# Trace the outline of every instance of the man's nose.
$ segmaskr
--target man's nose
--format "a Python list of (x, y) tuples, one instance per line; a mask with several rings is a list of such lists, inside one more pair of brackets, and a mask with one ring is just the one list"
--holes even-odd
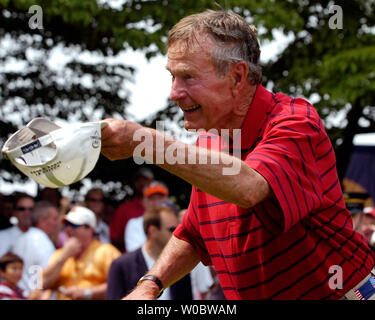
[(172, 84), (170, 96), (170, 99), (175, 102), (179, 102), (180, 101), (187, 96), (186, 89), (186, 88), (182, 80), (182, 79), (176, 77), (176, 78), (173, 79)]

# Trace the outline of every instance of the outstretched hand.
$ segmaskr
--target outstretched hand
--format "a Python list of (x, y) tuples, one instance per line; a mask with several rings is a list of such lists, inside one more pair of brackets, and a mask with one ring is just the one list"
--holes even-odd
[(101, 151), (104, 156), (111, 160), (116, 160), (125, 159), (133, 156), (133, 152), (136, 145), (136, 143), (133, 138), (134, 134), (137, 130), (142, 130), (142, 126), (133, 122), (125, 120), (113, 119), (105, 119), (104, 121), (108, 123), (102, 130), (102, 142)]

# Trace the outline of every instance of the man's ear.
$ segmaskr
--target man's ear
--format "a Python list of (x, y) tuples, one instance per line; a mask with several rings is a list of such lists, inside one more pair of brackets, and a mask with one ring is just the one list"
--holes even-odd
[(249, 84), (247, 80), (248, 76), (248, 67), (246, 62), (244, 61), (240, 61), (231, 67), (230, 72), (229, 70), (232, 83), (232, 91), (234, 96), (238, 95), (245, 86)]
[(158, 230), (158, 228), (154, 225), (150, 225), (148, 228), (148, 233), (147, 238), (149, 237), (153, 237), (156, 233)]

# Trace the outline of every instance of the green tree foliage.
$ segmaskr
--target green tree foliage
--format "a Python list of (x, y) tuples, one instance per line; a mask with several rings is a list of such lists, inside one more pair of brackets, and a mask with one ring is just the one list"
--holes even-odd
[[(32, 119), (39, 116), (51, 119), (66, 119), (70, 121), (90, 121), (110, 117), (127, 118), (126, 108), (129, 102), (129, 93), (126, 87), (133, 78), (135, 69), (124, 61), (119, 61), (118, 54), (127, 49), (141, 50), (149, 58), (160, 52), (165, 52), (164, 43), (169, 29), (184, 15), (213, 5), (212, 1), (166, 1), (125, 1), (121, 10), (110, 7), (105, 1), (83, 0), (0, 0), (0, 145), (4, 143), (7, 137)], [(121, 161), (111, 162), (101, 157), (95, 169), (89, 176), (93, 181), (99, 180), (107, 184), (111, 181), (118, 182), (112, 189), (113, 193), (126, 195), (131, 177), (137, 168), (132, 159)], [(11, 182), (25, 179), (8, 160), (0, 159), (0, 178)], [(182, 181), (174, 176), (167, 177), (163, 171), (155, 167), (157, 178), (171, 180), (166, 183), (181, 185), (183, 190), (175, 189), (176, 198), (186, 201), (190, 192)], [(29, 22), (35, 12), (29, 13), (29, 8), (34, 5), (40, 6), (43, 12), (42, 29), (30, 28)], [(57, 50), (69, 61), (60, 65), (51, 65), (51, 57)], [(81, 182), (70, 187), (77, 189), (81, 188)]]
[[(276, 57), (263, 66), (264, 84), (275, 92), (280, 91), (293, 96), (301, 96), (313, 101), (325, 124), (328, 133), (332, 141), (336, 152), (338, 173), (341, 179), (345, 173), (353, 146), (353, 135), (360, 133), (375, 132), (375, 1), (356, 0), (346, 1), (338, 1), (290, 0), (286, 1), (264, 0), (255, 1), (249, 0), (239, 0), (234, 2), (226, 1), (226, 7), (246, 17), (247, 21), (258, 28), (261, 45), (273, 38), (274, 31), (278, 30), (293, 40)], [(341, 123), (330, 120), (342, 110), (347, 110), (346, 119)]]
[[(326, 121), (327, 129), (336, 151), (338, 171), (340, 176), (344, 175), (353, 146), (352, 141), (356, 133), (375, 132), (375, 97), (374, 93), (375, 85), (375, 2), (360, 0), (352, 1), (284, 1), (285, 8), (290, 12), (290, 22), (283, 16), (275, 21), (270, 17), (263, 19), (265, 27), (270, 30), (280, 24), (283, 30), (292, 34), (294, 39), (278, 57), (264, 68), (265, 82), (273, 82), (275, 91), (282, 91), (295, 96), (316, 97), (315, 106), (324, 120), (339, 110), (348, 109), (345, 123), (331, 125)], [(338, 5), (342, 10), (342, 29), (336, 29), (332, 28), (339, 20), (338, 12), (333, 5)], [(365, 125), (361, 125), (360, 118)]]

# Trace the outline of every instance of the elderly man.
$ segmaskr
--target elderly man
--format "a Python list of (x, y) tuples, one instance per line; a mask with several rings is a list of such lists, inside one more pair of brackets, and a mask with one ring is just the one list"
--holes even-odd
[[(355, 294), (375, 280), (370, 273), (375, 261), (372, 252), (362, 237), (352, 229), (350, 215), (346, 208), (336, 170), (334, 150), (317, 113), (311, 104), (304, 100), (270, 92), (261, 85), (260, 52), (255, 28), (248, 25), (242, 17), (234, 13), (208, 10), (184, 18), (172, 28), (168, 38), (168, 57), (167, 68), (172, 76), (171, 100), (175, 101), (183, 111), (185, 128), (210, 130), (210, 135), (200, 134), (196, 148), (172, 139), (156, 131), (125, 120), (108, 119), (109, 124), (102, 132), (102, 153), (113, 160), (131, 157), (139, 145), (151, 140), (153, 148), (141, 153), (147, 160), (184, 179), (193, 185), (189, 208), (182, 221), (154, 266), (127, 299), (155, 299), (161, 290), (189, 272), (200, 260), (206, 265), (214, 265), (226, 299), (358, 299), (363, 297)], [(168, 156), (171, 148), (186, 157), (177, 161), (160, 161), (163, 155)], [(369, 292), (363, 294), (364, 299), (371, 297), (375, 291), (373, 287)], [(215, 141), (220, 139), (224, 141), (219, 149)], [(205, 155), (207, 161), (197, 162), (201, 155)], [(214, 136), (212, 128), (218, 131), (219, 136)], [(335, 273), (338, 267), (342, 272)]]
[(110, 264), (121, 254), (112, 244), (103, 244), (94, 238), (94, 230), (96, 226), (96, 221), (95, 214), (90, 210), (84, 207), (76, 206), (64, 217), (65, 231), (69, 238), (62, 248), (57, 250), (52, 256), (47, 267), (43, 270), (43, 285), (44, 289), (58, 289), (58, 299), (71, 299), (76, 300), (89, 299), (104, 299), (107, 286), (106, 282)]

